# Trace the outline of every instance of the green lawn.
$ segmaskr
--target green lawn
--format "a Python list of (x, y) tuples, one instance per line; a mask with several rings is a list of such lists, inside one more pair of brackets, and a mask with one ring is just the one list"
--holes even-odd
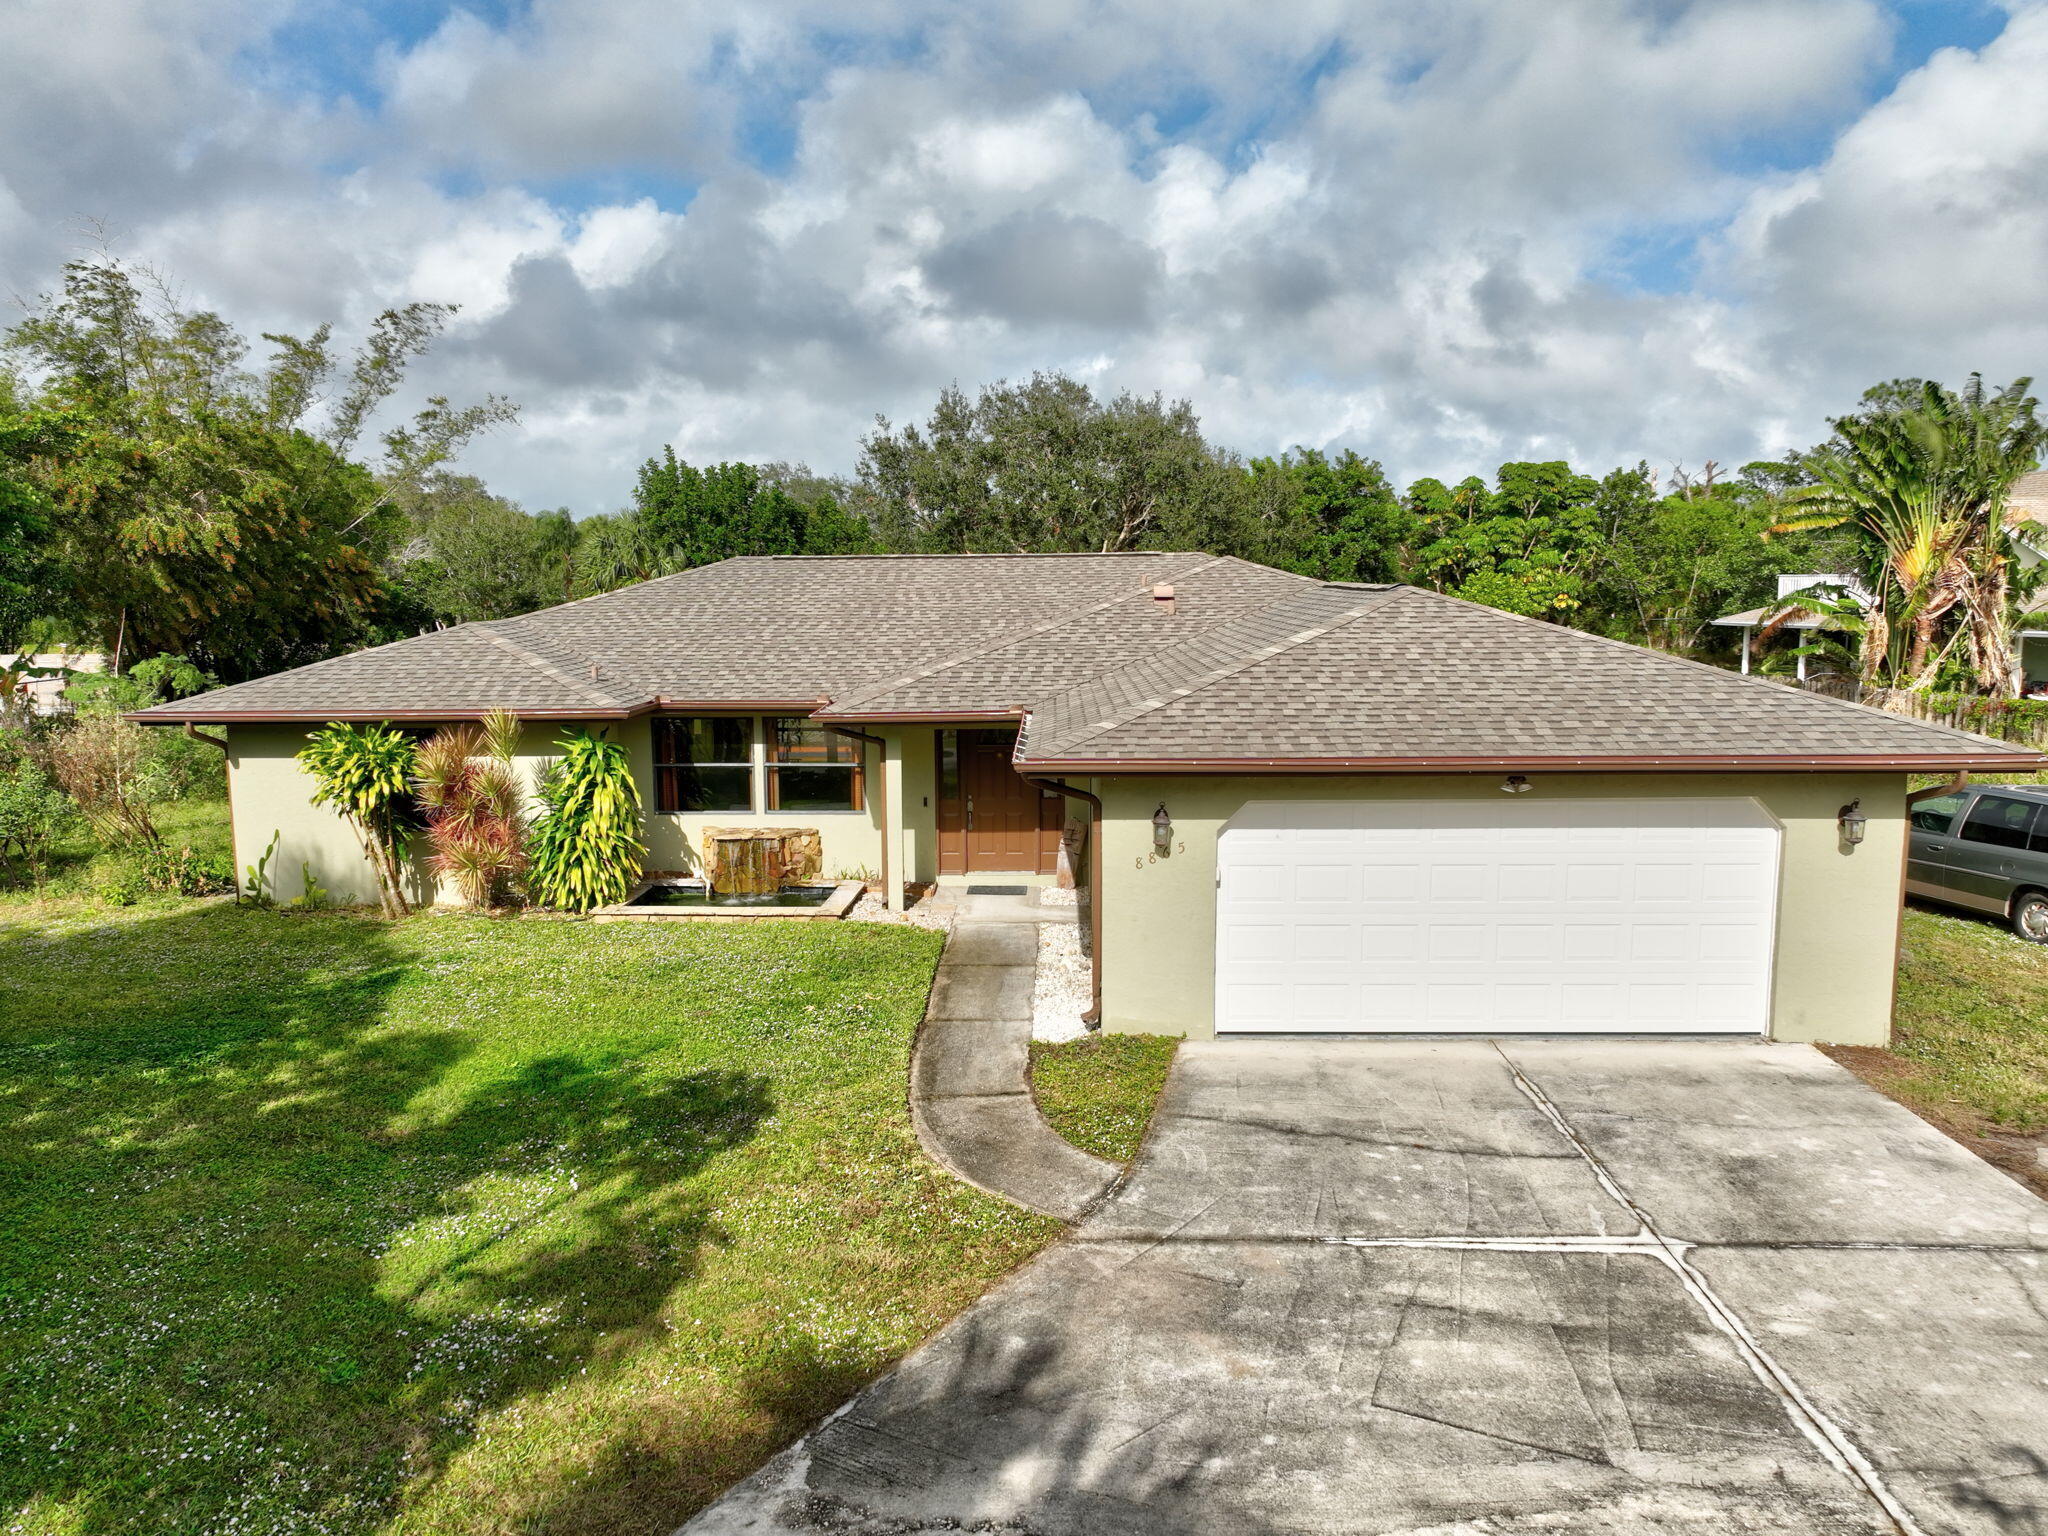
[(1032, 1042), (1031, 1051), (1032, 1092), (1044, 1117), (1068, 1142), (1113, 1162), (1127, 1164), (1137, 1155), (1180, 1038), (1148, 1035), (1106, 1034), (1063, 1043)]
[(76, 902), (0, 907), (0, 1518), (6, 1533), (665, 1532), (1058, 1233), (1055, 1225), (972, 1191), (925, 1162), (904, 1113), (905, 1059), (941, 941), (919, 929), (862, 924), (622, 925), (431, 916), (391, 926), (357, 916), (248, 912), (224, 903), (148, 902), (112, 910)]
[(1828, 1052), (1892, 1096), (2048, 1194), (2048, 1175), (2034, 1154), (2048, 1143), (2048, 947), (2024, 943), (1998, 922), (1911, 905), (1906, 911), (1895, 1033), (1891, 1050), (1834, 1047)]

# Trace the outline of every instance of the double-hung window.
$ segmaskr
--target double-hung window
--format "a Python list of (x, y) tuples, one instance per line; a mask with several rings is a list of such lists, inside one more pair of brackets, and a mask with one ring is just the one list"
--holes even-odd
[(754, 808), (752, 747), (755, 722), (750, 717), (671, 716), (655, 718), (653, 726), (657, 808), (662, 813), (721, 811), (751, 812)]
[(765, 721), (768, 759), (765, 807), (768, 811), (845, 811), (865, 808), (861, 743), (832, 732), (814, 722), (799, 718), (775, 718)]

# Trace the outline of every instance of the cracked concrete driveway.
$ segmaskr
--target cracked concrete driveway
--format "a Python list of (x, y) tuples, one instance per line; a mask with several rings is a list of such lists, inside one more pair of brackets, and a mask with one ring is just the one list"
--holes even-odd
[(1131, 1177), (1080, 1228), (693, 1523), (689, 1533), (1012, 1531), (1057, 1536), (1133, 1533), (2048, 1532), (2048, 1206), (1806, 1047), (1756, 1043), (1460, 1041), (1190, 1043), (1181, 1053), (1150, 1141)]

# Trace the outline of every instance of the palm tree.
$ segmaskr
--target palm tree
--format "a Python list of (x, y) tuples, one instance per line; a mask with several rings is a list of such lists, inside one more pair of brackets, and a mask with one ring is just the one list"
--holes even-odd
[(1974, 373), (1960, 393), (1926, 381), (1901, 404), (1833, 421), (1838, 444), (1812, 461), (1816, 482), (1789, 493), (1787, 501), (1802, 510), (1768, 530), (1777, 533), (1854, 524), (1870, 545), (1873, 601), (1859, 617), (1863, 681), (1913, 689), (1929, 687), (1960, 646), (1981, 691), (2002, 697), (2016, 692), (2018, 674), (2005, 509), (2011, 484), (2034, 467), (2047, 435), (2024, 377), (1991, 394)]

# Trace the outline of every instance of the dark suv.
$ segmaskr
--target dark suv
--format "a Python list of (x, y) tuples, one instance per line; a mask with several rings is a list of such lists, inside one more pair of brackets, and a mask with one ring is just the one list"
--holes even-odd
[(1912, 894), (2004, 917), (2020, 938), (2048, 945), (2048, 788), (1985, 786), (1925, 799), (1912, 807), (1906, 887)]

